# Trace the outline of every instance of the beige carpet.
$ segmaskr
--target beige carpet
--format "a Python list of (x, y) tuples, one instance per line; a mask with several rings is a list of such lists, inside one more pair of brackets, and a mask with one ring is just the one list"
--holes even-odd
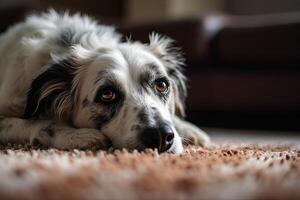
[(296, 146), (272, 146), (264, 145), (258, 146), (249, 144), (236, 146), (216, 145), (208, 148), (188, 147), (182, 155), (159, 154), (150, 150), (143, 153), (122, 151), (106, 152), (100, 151), (96, 152), (75, 150), (70, 152), (51, 149), (47, 150), (31, 149), (25, 146), (0, 146), (0, 199), (99, 199), (201, 199), (300, 199), (300, 148)]

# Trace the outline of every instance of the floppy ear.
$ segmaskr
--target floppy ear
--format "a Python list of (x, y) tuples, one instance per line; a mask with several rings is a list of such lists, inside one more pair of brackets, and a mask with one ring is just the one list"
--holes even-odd
[(33, 81), (27, 95), (27, 102), (23, 116), (23, 118), (37, 117), (42, 114), (52, 114), (60, 118), (69, 113), (72, 109), (73, 102), (72, 104), (71, 92), (72, 82), (74, 74), (73, 72), (75, 68), (73, 63), (69, 61), (63, 60), (52, 64), (43, 72), (36, 77)]
[(172, 78), (175, 83), (176, 87), (174, 92), (175, 100), (175, 114), (181, 117), (185, 117), (185, 100), (187, 96), (186, 82), (186, 78), (183, 73), (183, 66), (185, 65), (183, 56), (180, 48), (173, 46), (174, 42), (171, 38), (157, 34), (158, 33), (152, 33), (149, 37), (150, 42), (149, 46), (151, 51), (161, 60), (167, 69), (168, 74)]

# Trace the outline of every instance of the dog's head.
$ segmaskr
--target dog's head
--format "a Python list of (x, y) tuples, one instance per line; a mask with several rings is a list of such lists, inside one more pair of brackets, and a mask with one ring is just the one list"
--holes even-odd
[(78, 45), (73, 47), (71, 57), (53, 63), (32, 82), (32, 86), (29, 92), (24, 117), (31, 117), (46, 113), (61, 118), (68, 119), (77, 128), (87, 127), (96, 128), (110, 138), (114, 147), (134, 149), (156, 148), (161, 152), (167, 151), (177, 153), (182, 152), (182, 142), (174, 126), (172, 118), (176, 115), (180, 117), (184, 117), (184, 102), (186, 94), (185, 78), (181, 70), (183, 63), (182, 57), (178, 50), (172, 46), (172, 40), (157, 34), (151, 34), (149, 44), (145, 44), (129, 42), (121, 43), (112, 47), (106, 47), (90, 50)]

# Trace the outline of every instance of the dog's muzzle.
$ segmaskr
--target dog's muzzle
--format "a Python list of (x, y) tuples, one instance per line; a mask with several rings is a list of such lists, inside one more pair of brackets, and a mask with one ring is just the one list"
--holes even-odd
[(170, 125), (164, 124), (157, 127), (145, 127), (141, 133), (141, 140), (143, 144), (146, 148), (150, 148), (154, 149), (157, 148), (159, 152), (163, 152), (166, 151), (171, 148), (172, 145), (174, 140), (174, 133)]

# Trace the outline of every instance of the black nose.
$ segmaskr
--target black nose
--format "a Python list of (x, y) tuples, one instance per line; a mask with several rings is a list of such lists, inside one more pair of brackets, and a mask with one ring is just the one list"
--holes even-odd
[(157, 148), (159, 152), (163, 152), (167, 150), (172, 146), (174, 138), (174, 133), (172, 129), (169, 125), (163, 125), (157, 128), (152, 127), (148, 127), (144, 128), (141, 134), (141, 139), (146, 148)]

